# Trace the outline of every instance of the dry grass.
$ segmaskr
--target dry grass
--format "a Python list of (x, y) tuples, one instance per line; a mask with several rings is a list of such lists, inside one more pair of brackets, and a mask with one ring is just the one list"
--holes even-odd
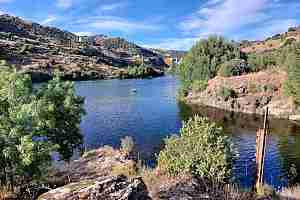
[(112, 169), (111, 174), (115, 176), (121, 175), (125, 175), (126, 177), (131, 178), (135, 177), (139, 175), (138, 172), (138, 170), (135, 162), (131, 161), (133, 162), (128, 162), (127, 164), (121, 165), (117, 165), (112, 167)]

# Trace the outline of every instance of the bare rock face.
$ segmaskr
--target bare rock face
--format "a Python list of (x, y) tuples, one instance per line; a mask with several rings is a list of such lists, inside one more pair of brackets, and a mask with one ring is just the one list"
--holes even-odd
[(93, 181), (82, 181), (77, 183), (73, 183), (60, 188), (56, 189), (44, 194), (37, 199), (42, 200), (146, 200), (150, 199), (148, 193), (146, 186), (141, 178), (136, 178), (129, 180), (124, 176), (119, 176), (115, 177), (107, 177), (99, 180)]

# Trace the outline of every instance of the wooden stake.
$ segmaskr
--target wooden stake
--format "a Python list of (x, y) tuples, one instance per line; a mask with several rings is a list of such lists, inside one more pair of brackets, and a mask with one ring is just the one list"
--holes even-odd
[(256, 191), (263, 186), (264, 167), (264, 162), (266, 150), (266, 138), (268, 131), (268, 118), (269, 110), (267, 106), (264, 117), (264, 124), (263, 129), (259, 129), (257, 133), (256, 144), (256, 164), (257, 168), (256, 181)]

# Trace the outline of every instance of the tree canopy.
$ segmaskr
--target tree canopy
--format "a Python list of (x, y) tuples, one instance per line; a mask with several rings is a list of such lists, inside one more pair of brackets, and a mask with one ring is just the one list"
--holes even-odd
[(2, 184), (9, 184), (13, 185), (21, 180), (24, 181), (42, 175), (44, 169), (48, 166), (54, 151), (60, 153), (61, 159), (68, 160), (73, 154), (74, 149), (78, 147), (82, 144), (82, 137), (79, 126), (82, 117), (84, 113), (83, 105), (84, 99), (76, 95), (73, 83), (67, 82), (63, 82), (56, 76), (53, 80), (37, 89), (33, 86), (29, 75), (20, 74), (8, 67), (0, 71), (0, 180)]
[(222, 37), (218, 36), (211, 36), (207, 39), (203, 39), (196, 43), (184, 58), (182, 63), (179, 68), (179, 74), (182, 81), (185, 86), (190, 85), (193, 81), (198, 80), (207, 80), (212, 78), (216, 76), (221, 64), (236, 58), (244, 58), (245, 56), (240, 50), (237, 44), (233, 43), (235, 42), (228, 41)]

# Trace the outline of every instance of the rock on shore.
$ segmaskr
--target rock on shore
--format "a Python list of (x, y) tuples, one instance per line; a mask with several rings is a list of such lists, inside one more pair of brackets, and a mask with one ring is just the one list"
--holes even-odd
[(65, 186), (51, 191), (39, 197), (38, 200), (91, 200), (147, 200), (151, 198), (149, 198), (146, 186), (141, 178), (134, 178), (129, 180), (126, 176), (117, 176), (115, 177), (107, 177), (97, 180), (93, 181), (89, 180), (69, 184)]

